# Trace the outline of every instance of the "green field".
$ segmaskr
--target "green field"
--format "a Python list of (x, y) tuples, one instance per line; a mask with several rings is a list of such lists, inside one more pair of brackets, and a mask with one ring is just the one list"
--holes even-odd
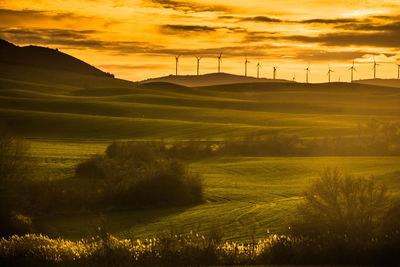
[[(105, 223), (108, 228), (115, 236), (142, 238), (155, 236), (164, 231), (172, 231), (186, 232), (193, 230), (205, 233), (219, 228), (224, 234), (223, 238), (229, 240), (247, 240), (253, 238), (259, 239), (265, 237), (268, 228), (271, 232), (281, 232), (285, 220), (300, 199), (303, 192), (311, 180), (317, 178), (321, 170), (325, 167), (338, 167), (345, 172), (357, 175), (371, 176), (389, 185), (389, 190), (395, 198), (400, 192), (400, 157), (217, 157), (188, 163), (191, 171), (200, 173), (204, 178), (206, 203), (194, 207), (112, 212), (106, 214), (90, 213), (82, 215), (38, 218), (36, 222), (40, 231), (55, 236), (61, 236), (72, 239), (78, 239), (91, 236), (99, 224)], [(108, 143), (101, 142), (89, 142), (33, 141), (31, 146), (35, 156), (40, 157), (40, 165), (52, 177), (63, 179), (71, 178), (74, 174), (74, 166), (78, 163), (94, 153), (102, 153)]]
[[(39, 165), (44, 174), (52, 179), (73, 179), (76, 164), (96, 153), (102, 153), (108, 144), (115, 140), (214, 140), (283, 134), (290, 134), (306, 138), (358, 136), (358, 124), (375, 119), (382, 121), (397, 121), (400, 116), (400, 90), (396, 88), (343, 83), (321, 84), (291, 84), (279, 83), (241, 84), (196, 88), (158, 83), (140, 85), (124, 81), (70, 74), (58, 84), (52, 75), (60, 77), (65, 74), (48, 71), (42, 80), (36, 79), (34, 75), (23, 77), (10, 75), (0, 79), (0, 120), (6, 127), (30, 140), (33, 155), (39, 158)], [(148, 237), (169, 229), (180, 231), (198, 230), (204, 232), (221, 229), (226, 240), (247, 240), (253, 237), (262, 238), (268, 229), (274, 232), (279, 231), (306, 187), (324, 167), (338, 167), (346, 172), (359, 175), (372, 176), (388, 185), (394, 196), (400, 193), (400, 157), (215, 157), (188, 162), (191, 171), (202, 174), (204, 179), (206, 202), (194, 207), (112, 212), (101, 215), (88, 212), (82, 215), (34, 218), (35, 225), (42, 233), (74, 239), (92, 235), (95, 228), (104, 218), (113, 233), (120, 236)]]

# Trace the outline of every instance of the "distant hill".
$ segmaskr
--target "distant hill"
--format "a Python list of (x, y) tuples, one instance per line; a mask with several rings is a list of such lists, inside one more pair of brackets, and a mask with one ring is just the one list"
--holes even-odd
[(382, 86), (391, 87), (395, 87), (400, 88), (400, 80), (398, 79), (367, 79), (363, 80), (358, 80), (353, 82), (358, 83), (371, 85)]
[(209, 86), (229, 84), (250, 83), (266, 83), (270, 82), (277, 83), (293, 83), (292, 81), (277, 79), (275, 80), (263, 78), (247, 77), (243, 76), (224, 73), (210, 73), (212, 74), (198, 75), (200, 76), (195, 75), (177, 76), (172, 75), (163, 77), (148, 79), (140, 82), (142, 83), (159, 82), (163, 82), (176, 84), (184, 86), (193, 87)]
[(82, 74), (104, 77), (110, 76), (110, 74), (104, 72), (76, 58), (61, 52), (56, 49), (41, 47), (32, 45), (23, 47), (17, 46), (4, 40), (0, 39), (0, 63), (14, 65), (55, 70), (59, 70)]

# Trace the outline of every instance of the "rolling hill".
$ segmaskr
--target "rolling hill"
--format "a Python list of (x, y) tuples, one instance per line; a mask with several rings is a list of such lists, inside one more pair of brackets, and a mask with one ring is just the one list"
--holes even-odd
[(395, 87), (396, 87), (400, 88), (400, 79), (367, 79), (363, 80), (359, 80), (355, 81), (356, 83), (372, 85), (380, 86)]
[(248, 77), (237, 75), (230, 74), (226, 73), (211, 73), (207, 74), (196, 76), (198, 75), (173, 76), (173, 75), (156, 78), (148, 79), (141, 82), (142, 83), (149, 83), (160, 82), (171, 83), (184, 86), (193, 87), (209, 86), (218, 85), (230, 84), (249, 83), (265, 83), (269, 82), (274, 83), (293, 83), (290, 81), (279, 79), (274, 80), (272, 79)]
[[(178, 140), (205, 138), (209, 139), (238, 138), (251, 135), (294, 134), (303, 137), (334, 136), (345, 136), (357, 134), (357, 125), (375, 118), (382, 120), (397, 120), (400, 114), (400, 92), (399, 88), (352, 83), (307, 84), (276, 80), (275, 81), (237, 76), (223, 73), (197, 76), (187, 76), (167, 77), (167, 81), (184, 80), (190, 87), (173, 83), (161, 82), (163, 78), (137, 83), (113, 78), (109, 75), (79, 60), (52, 49), (36, 47), (18, 47), (2, 40), (1, 44), (0, 73), (0, 123), (27, 137), (46, 138), (102, 139), (157, 139), (164, 138)], [(23, 51), (25, 56), (10, 56), (8, 50)], [(42, 62), (40, 54), (47, 59)], [(200, 84), (209, 86), (194, 86)], [(60, 64), (65, 60), (66, 64)]]
[(45, 69), (54, 69), (87, 75), (92, 75), (102, 77), (108, 77), (110, 75), (82, 61), (67, 54), (60, 52), (59, 50), (36, 46), (31, 46), (33, 45), (23, 47), (17, 46), (4, 40), (0, 39), (0, 62), (4, 64), (14, 65)]
[[(398, 121), (400, 116), (400, 89), (396, 87), (355, 83), (308, 84), (248, 78), (226, 74), (212, 74), (193, 77), (169, 77), (167, 81), (160, 78), (138, 83), (116, 79), (55, 50), (30, 48), (23, 51), (47, 53), (70, 61), (71, 66), (77, 64), (82, 68), (70, 69), (59, 64), (38, 66), (33, 61), (11, 62), (3, 52), (0, 59), (0, 125), (29, 139), (34, 157), (38, 159), (40, 169), (52, 179), (60, 179), (65, 187), (80, 181), (75, 178), (75, 166), (92, 155), (103, 152), (109, 143), (115, 140), (164, 140), (173, 142), (185, 140), (231, 140), (280, 135), (294, 135), (308, 139), (353, 137), (360, 134), (359, 124), (367, 123), (374, 119), (382, 121)], [(188, 163), (191, 171), (201, 174), (204, 180), (206, 202), (198, 206), (172, 209), (164, 208), (108, 212), (104, 215), (112, 227), (111, 232), (120, 237), (147, 238), (173, 225), (182, 231), (198, 230), (204, 233), (213, 229), (224, 229), (224, 240), (246, 240), (265, 237), (266, 228), (277, 233), (300, 198), (303, 191), (325, 166), (337, 166), (355, 175), (374, 176), (389, 183), (392, 190), (398, 195), (400, 191), (398, 157), (261, 157), (221, 156)], [(100, 220), (98, 213), (34, 218), (38, 231), (54, 237), (60, 236), (76, 239), (90, 236), (97, 227)], [(186, 85), (174, 83), (173, 79), (186, 79)], [(10, 49), (25, 49), (2, 43)]]
[(114, 79), (113, 75), (102, 71), (74, 57), (54, 49), (36, 46), (27, 46), (23, 47), (17, 46), (4, 40), (0, 39), (0, 78), (11, 80), (7, 84), (16, 83), (27, 82), (44, 85), (62, 85), (63, 90), (74, 90), (78, 87), (102, 87), (107, 85), (114, 87), (130, 87), (134, 83), (122, 80)]

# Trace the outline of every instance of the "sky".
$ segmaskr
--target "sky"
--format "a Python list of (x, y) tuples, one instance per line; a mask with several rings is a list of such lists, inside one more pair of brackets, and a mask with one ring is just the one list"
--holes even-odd
[(255, 77), (257, 70), (257, 62), (261, 63), (260, 77), (272, 78), (273, 66), (278, 66), (277, 78), (294, 80), (304, 83), (306, 74), (305, 67), (310, 66), (310, 82), (327, 82), (328, 64), (333, 71), (331, 75), (332, 81), (350, 81), (349, 67), (354, 59), (356, 68), (355, 79), (373, 78), (373, 60), (378, 63), (376, 71), (378, 78), (397, 78), (397, 65), (400, 61), (400, 0), (264, 0), (58, 0), (0, 0), (0, 38), (18, 45), (39, 45), (58, 49), (123, 79), (138, 80), (175, 74), (175, 56), (179, 54), (179, 75), (196, 75), (196, 56), (203, 57), (200, 61), (200, 74), (217, 72), (217, 56), (222, 52), (221, 71), (243, 76), (245, 56), (249, 57), (248, 74)]

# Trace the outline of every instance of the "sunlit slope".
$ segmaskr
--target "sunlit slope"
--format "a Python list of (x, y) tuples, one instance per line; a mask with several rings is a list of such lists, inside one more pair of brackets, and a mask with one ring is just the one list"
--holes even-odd
[(9, 127), (28, 137), (44, 137), (106, 139), (157, 139), (161, 138), (182, 139), (190, 139), (205, 138), (216, 139), (248, 136), (246, 135), (295, 134), (306, 137), (312, 136), (351, 135), (357, 134), (357, 125), (373, 118), (384, 120), (397, 120), (400, 115), (400, 90), (397, 88), (345, 83), (319, 84), (273, 83), (239, 84), (192, 88), (164, 83), (151, 83), (140, 85), (129, 83), (129, 86), (104, 84), (101, 86), (83, 87), (61, 84), (54, 84), (0, 79), (0, 120)]

